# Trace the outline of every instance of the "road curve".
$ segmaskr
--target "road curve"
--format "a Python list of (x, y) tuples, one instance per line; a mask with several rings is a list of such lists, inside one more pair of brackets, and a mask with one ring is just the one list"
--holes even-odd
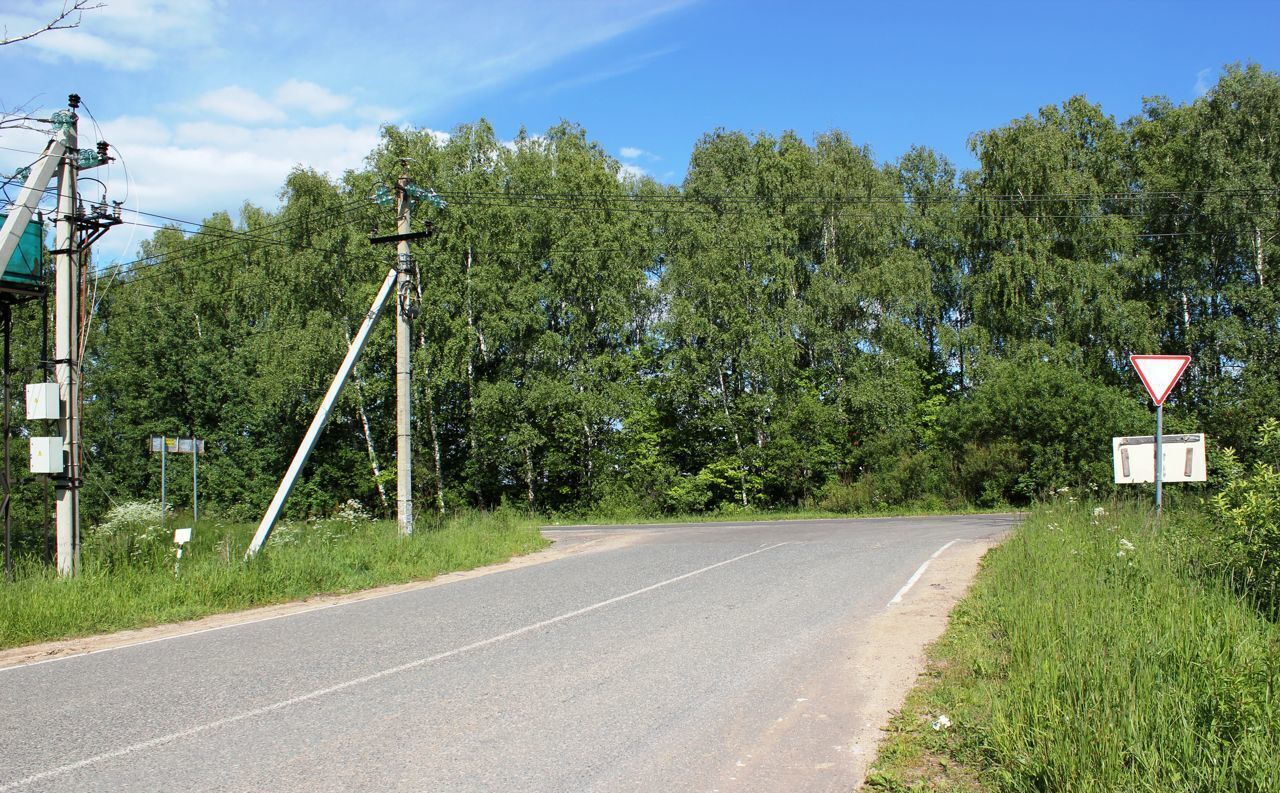
[(842, 750), (858, 690), (835, 669), (872, 639), (866, 631), (933, 556), (1002, 534), (1017, 520), (1012, 515), (569, 528), (547, 532), (563, 544), (585, 543), (582, 552), (485, 576), (213, 631), (0, 670), (0, 793), (11, 791), (531, 791), (597, 791), (772, 790), (849, 790), (840, 762), (815, 761)]

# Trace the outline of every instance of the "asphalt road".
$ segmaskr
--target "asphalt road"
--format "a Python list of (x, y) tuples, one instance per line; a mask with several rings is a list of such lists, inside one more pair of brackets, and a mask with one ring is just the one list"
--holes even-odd
[[(548, 533), (568, 543), (626, 535), (636, 538), (537, 564), (430, 588), (76, 657), (0, 670), (0, 793), (11, 791), (656, 791), (768, 789), (734, 770), (750, 768), (778, 742), (767, 740), (850, 643), (867, 615), (882, 612), (919, 566), (947, 542), (996, 536), (1013, 524), (1010, 515), (571, 529)], [(804, 724), (806, 740), (831, 743), (844, 727), (818, 712), (819, 727)], [(823, 789), (795, 766), (791, 789)]]

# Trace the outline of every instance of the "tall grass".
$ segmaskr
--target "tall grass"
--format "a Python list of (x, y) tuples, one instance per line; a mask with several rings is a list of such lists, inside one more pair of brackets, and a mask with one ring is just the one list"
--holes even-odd
[[(80, 575), (60, 580), (49, 567), (27, 560), (18, 564), (14, 583), (0, 585), (0, 648), (183, 620), (221, 612), (293, 600), (321, 593), (347, 592), (379, 585), (431, 578), (442, 573), (493, 563), (546, 546), (534, 520), (515, 512), (501, 510), (493, 513), (462, 513), (443, 522), (437, 529), (420, 529), (410, 538), (400, 538), (394, 523), (338, 520), (279, 527), (262, 553), (247, 563), (241, 560), (254, 526), (198, 523), (176, 574), (171, 531), (156, 540), (156, 532), (146, 530), (86, 540)], [(179, 519), (169, 525), (192, 525)]]
[[(1135, 506), (1061, 504), (1038, 509), (1006, 543), (990, 553), (969, 597), (957, 608), (947, 633), (933, 649), (926, 679), (891, 725), (892, 733), (868, 782), (881, 789), (953, 790), (978, 787), (1006, 791), (1280, 791), (1280, 628), (1217, 582), (1194, 573), (1183, 552), (1198, 545), (1179, 542), (1173, 528), (1155, 526), (1145, 510)], [(934, 725), (945, 714), (951, 726)]]

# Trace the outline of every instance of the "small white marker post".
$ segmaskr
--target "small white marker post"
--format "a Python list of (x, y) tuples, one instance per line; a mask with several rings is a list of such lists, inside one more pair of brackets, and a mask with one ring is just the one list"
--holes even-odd
[(192, 528), (180, 528), (175, 530), (174, 535), (174, 542), (176, 546), (175, 557), (175, 578), (177, 578), (179, 573), (180, 561), (183, 554), (184, 546), (191, 540)]
[(1155, 452), (1154, 469), (1156, 514), (1160, 516), (1162, 512), (1163, 459), (1162, 438), (1162, 420), (1163, 404), (1187, 367), (1191, 359), (1188, 355), (1131, 355), (1130, 360), (1157, 408), (1157, 425), (1155, 437)]

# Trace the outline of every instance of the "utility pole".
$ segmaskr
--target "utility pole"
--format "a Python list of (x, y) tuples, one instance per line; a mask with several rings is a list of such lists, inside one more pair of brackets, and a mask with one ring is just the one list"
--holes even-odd
[(401, 535), (412, 535), (414, 526), (412, 491), (411, 380), (410, 275), (412, 263), (407, 235), (411, 232), (411, 202), (408, 194), (409, 178), (408, 161), (401, 159), (402, 170), (396, 186), (397, 235), (403, 236), (397, 242), (397, 278), (396, 347), (397, 491), (397, 521)]
[(61, 577), (75, 574), (79, 536), (80, 442), (80, 386), (79, 345), (80, 331), (79, 292), (76, 207), (77, 173), (78, 118), (75, 112), (79, 105), (79, 96), (73, 93), (69, 98), (69, 109), (60, 120), (66, 154), (62, 157), (59, 170), (55, 241), (55, 376), (63, 408), (58, 422), (65, 460), (64, 474), (56, 482), (56, 549), (57, 571)]

